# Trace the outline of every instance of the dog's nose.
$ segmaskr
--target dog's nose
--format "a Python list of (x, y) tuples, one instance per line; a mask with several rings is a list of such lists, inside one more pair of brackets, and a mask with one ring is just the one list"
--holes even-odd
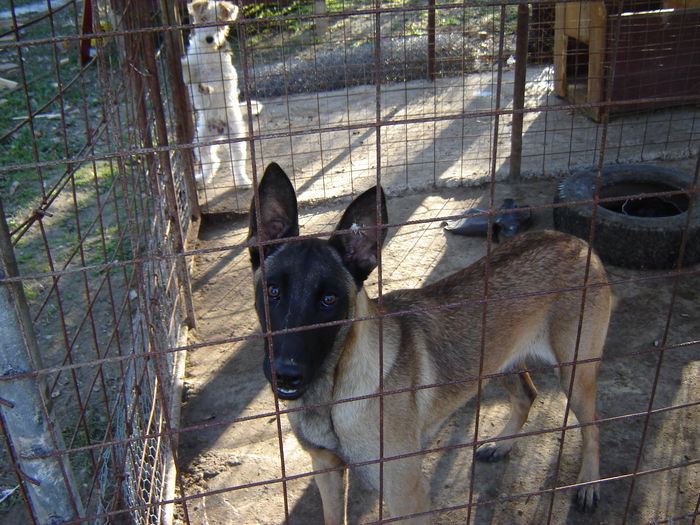
[(291, 360), (279, 360), (275, 362), (276, 382), (278, 393), (283, 396), (295, 396), (300, 390), (303, 383), (303, 374), (299, 366)]
[(205, 40), (208, 44), (212, 44), (214, 42), (214, 38), (211, 36), (207, 36), (205, 39)]

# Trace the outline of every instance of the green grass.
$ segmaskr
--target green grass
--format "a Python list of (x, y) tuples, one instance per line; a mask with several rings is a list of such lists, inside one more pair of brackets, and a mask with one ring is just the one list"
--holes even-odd
[[(86, 136), (80, 124), (84, 104), (92, 114), (99, 105), (95, 91), (95, 75), (94, 68), (82, 73), (78, 62), (77, 41), (52, 44), (38, 42), (53, 35), (47, 21), (21, 29), (19, 38), (23, 45), (17, 49), (10, 40), (0, 48), (0, 61), (15, 64), (23, 63), (26, 88), (19, 67), (11, 71), (11, 78), (19, 83), (17, 89), (0, 92), (0, 137), (6, 137), (0, 143), (0, 166), (13, 169), (0, 172), (0, 194), (10, 223), (16, 223), (25, 217), (28, 211), (38, 204), (37, 197), (41, 195), (40, 180), (46, 188), (67, 170), (67, 165), (60, 162), (70, 158), (86, 143)], [(70, 10), (64, 10), (54, 21), (54, 36), (74, 36), (76, 29)], [(25, 120), (29, 112), (35, 114), (41, 109), (30, 126)], [(79, 74), (84, 75), (84, 79), (66, 87)], [(36, 163), (58, 162), (53, 166), (37, 167)], [(64, 88), (57, 100), (53, 100), (59, 93), (59, 84)], [(59, 118), (62, 112), (65, 120)]]
[(98, 193), (101, 194), (108, 190), (112, 185), (117, 175), (117, 172), (109, 161), (99, 161), (94, 164), (94, 168), (92, 164), (85, 164), (74, 173), (73, 177), (77, 188), (87, 190), (94, 190)]
[[(124, 70), (98, 71), (96, 62), (83, 72), (78, 61), (78, 42), (74, 40), (53, 45), (39, 42), (52, 36), (48, 21), (21, 30), (21, 57), (11, 40), (0, 41), (0, 63), (24, 64), (27, 83), (23, 83), (19, 68), (1, 74), (20, 83), (17, 90), (0, 90), (0, 137), (5, 137), (0, 143), (0, 195), (10, 228), (14, 229), (32, 215), (46, 193), (59, 181), (66, 183), (40, 222), (34, 222), (14, 247), (25, 294), (35, 320), (35, 328), (47, 366), (61, 364), (67, 349), (63, 348), (62, 329), (78, 341), (73, 350), (75, 357), (84, 361), (95, 358), (89, 351), (94, 337), (89, 328), (79, 325), (88, 307), (86, 286), (95, 302), (88, 306), (101, 324), (96, 337), (105, 347), (114, 330), (125, 334), (130, 323), (128, 315), (116, 326), (111, 326), (109, 316), (101, 316), (109, 311), (112, 293), (117, 308), (128, 290), (124, 285), (134, 268), (90, 269), (84, 273), (62, 274), (58, 280), (36, 276), (51, 270), (75, 269), (134, 258), (131, 232), (127, 217), (127, 206), (138, 199), (148, 199), (142, 189), (118, 181), (119, 173), (113, 161), (84, 161), (78, 155), (83, 149), (90, 158), (107, 152), (107, 140), (118, 142), (115, 133), (134, 134), (125, 122), (124, 129), (111, 129), (110, 138), (91, 138), (102, 119), (102, 99), (119, 99), (123, 92), (108, 98), (105, 85), (98, 73), (113, 74), (121, 81), (126, 74)], [(103, 408), (107, 401), (93, 402), (73, 443), (73, 447), (103, 441), (107, 425)], [(57, 417), (65, 430), (74, 428), (77, 420), (77, 404), (65, 389), (55, 400)], [(18, 523), (29, 522), (20, 512), (24, 505), (17, 491), (0, 505), (0, 521)], [(71, 454), (71, 462), (80, 482), (90, 480), (94, 474), (89, 453)], [(54, 18), (56, 36), (76, 35), (75, 14), (65, 10)], [(44, 107), (31, 126), (17, 126), (30, 114)], [(0, 476), (8, 480), (12, 476), (6, 460), (0, 460)], [(107, 273), (120, 275), (108, 288), (105, 279)], [(86, 374), (80, 388), (88, 387), (91, 378)], [(60, 92), (59, 85), (64, 89), (59, 100), (51, 101)], [(107, 377), (117, 377), (119, 372), (110, 370)], [(131, 170), (131, 162), (126, 158), (124, 165)], [(29, 1), (16, 1), (15, 6), (24, 5)], [(52, 286), (57, 282), (60, 295)], [(133, 164), (138, 173), (143, 169)], [(74, 85), (67, 85), (78, 76)]]
[[(280, 17), (309, 15), (313, 13), (313, 5), (309, 2), (302, 2), (296, 1), (288, 6), (279, 7), (271, 4), (250, 4), (244, 7), (245, 18), (251, 19), (252, 18), (264, 20), (274, 17)], [(264, 36), (278, 30), (281, 23), (285, 32), (290, 33), (296, 33), (308, 29), (312, 22), (304, 19), (293, 19), (282, 22), (272, 20), (266, 24), (257, 24), (250, 26), (250, 30), (249, 35), (253, 37), (257, 35)]]
[(6, 512), (16, 506), (18, 507), (23, 505), (22, 493), (18, 488), (10, 495), (3, 500), (0, 504), (0, 513)]

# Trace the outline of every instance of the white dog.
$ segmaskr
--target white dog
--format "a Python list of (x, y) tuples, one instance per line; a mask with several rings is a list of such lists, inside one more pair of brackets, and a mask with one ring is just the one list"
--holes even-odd
[[(197, 123), (196, 142), (209, 142), (225, 139), (226, 143), (199, 147), (199, 160), (201, 167), (196, 176), (197, 183), (209, 183), (222, 165), (230, 164), (235, 186), (248, 186), (252, 183), (246, 171), (247, 141), (234, 141), (246, 136), (246, 127), (239, 102), (238, 75), (233, 65), (231, 48), (226, 39), (229, 31), (229, 23), (237, 19), (239, 12), (238, 7), (226, 1), (208, 0), (196, 0), (187, 5), (193, 24), (203, 26), (193, 28), (190, 34), (187, 53), (182, 62), (185, 80), (189, 85)], [(259, 112), (259, 104), (253, 103), (254, 111)]]

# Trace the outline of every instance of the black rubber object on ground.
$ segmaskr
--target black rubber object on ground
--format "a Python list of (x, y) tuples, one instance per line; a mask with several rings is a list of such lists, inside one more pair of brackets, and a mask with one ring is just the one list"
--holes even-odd
[[(593, 246), (604, 262), (623, 267), (639, 269), (667, 269), (676, 267), (684, 231), (689, 229), (682, 264), (686, 266), (700, 261), (700, 194), (691, 192), (693, 177), (678, 171), (651, 166), (620, 165), (603, 168), (599, 192), (602, 202), (596, 206), (596, 218)], [(553, 210), (555, 228), (588, 240), (594, 200), (596, 169), (580, 170), (566, 177), (559, 187), (554, 200), (555, 204), (590, 202), (585, 204), (557, 207)], [(665, 192), (682, 192), (671, 196)], [(689, 210), (692, 214), (688, 224)]]

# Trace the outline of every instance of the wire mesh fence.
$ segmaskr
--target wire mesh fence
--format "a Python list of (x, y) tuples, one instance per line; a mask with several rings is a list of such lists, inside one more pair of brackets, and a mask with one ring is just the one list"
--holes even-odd
[[(3, 94), (3, 234), (4, 284), (14, 285), (13, 301), (2, 306), (20, 312), (18, 305), (27, 304), (30, 320), (20, 327), (25, 348), (37, 347), (24, 367), (13, 366), (13, 352), (4, 360), (3, 385), (6, 396), (22, 378), (36, 384), (35, 407), (13, 396), (2, 409), (29, 419), (40, 413), (45, 419), (46, 444), (41, 447), (2, 419), (7, 454), (3, 463), (3, 487), (11, 489), (13, 476), (27, 507), (10, 505), (9, 522), (159, 522), (167, 510), (162, 503), (172, 488), (173, 428), (177, 426), (177, 347), (184, 342), (186, 323), (193, 321), (189, 293), (189, 271), (184, 260), (175, 256), (184, 250), (192, 234), (196, 203), (184, 181), (183, 152), (167, 148), (176, 127), (167, 98), (172, 93), (157, 34), (138, 30), (152, 23), (150, 7), (70, 2), (12, 3), (3, 14), (2, 62), (17, 81)], [(67, 492), (57, 492), (42, 479), (28, 477), (27, 473), (52, 460), (62, 464), (63, 480), (73, 480)], [(18, 358), (27, 353), (21, 344), (15, 351)], [(102, 39), (90, 35), (99, 32), (110, 34)]]
[[(697, 312), (700, 247), (698, 207), (698, 86), (700, 48), (696, 2), (365, 2), (191, 2), (66, 1), (12, 2), (0, 11), (0, 122), (2, 249), (3, 348), (0, 405), (6, 454), (0, 465), (0, 519), (8, 523), (320, 523), (324, 507), (313, 479), (320, 469), (345, 473), (348, 522), (395, 522), (403, 513), (438, 523), (589, 523), (569, 502), (579, 486), (581, 431), (592, 425), (601, 430), (600, 501), (593, 520), (612, 523), (696, 523), (700, 502), (697, 426), (700, 422), (700, 318)], [(261, 369), (268, 341), (329, 327), (316, 317), (271, 333), (259, 330), (249, 255), (277, 241), (249, 235), (251, 201), (262, 202), (258, 186), (271, 161), (289, 174), (299, 202), (301, 234), (290, 247), (333, 232), (351, 198), (380, 183), (387, 194), (388, 219), (360, 224), (388, 232), (385, 249), (374, 248), (379, 267), (363, 284), (370, 297), (390, 305), (395, 291), (429, 285), (485, 256), (487, 267), (498, 260), (490, 254), (510, 236), (507, 219), (520, 218), (514, 230), (564, 229), (589, 241), (604, 260), (615, 305), (603, 357), (576, 362), (574, 376), (599, 362), (597, 420), (581, 424), (556, 386), (563, 363), (523, 362), (541, 388), (525, 428), (511, 430), (517, 439), (509, 458), (496, 464), (477, 463), (478, 447), (507, 441), (498, 421), (508, 419), (507, 399), (489, 379), (517, 377), (501, 366), (445, 380), (434, 374), (396, 390), (393, 386), (292, 403), (274, 396)], [(523, 295), (488, 296), (489, 277), (476, 300), (411, 304), (400, 310), (346, 315), (331, 326), (377, 325), (381, 337), (365, 349), (371, 366), (393, 374), (391, 335), (399, 319), (430, 319), (455, 309), (474, 314), (476, 360), (486, 359), (488, 317)], [(379, 407), (374, 429), (356, 427), (350, 434), (380, 433), (378, 449), (362, 459), (340, 446), (331, 450), (340, 464), (312, 463), (288, 421), (306, 413), (328, 413), (333, 426), (348, 425), (347, 412)], [(408, 416), (400, 428), (386, 427), (383, 410), (397, 399), (437, 398), (454, 388), (475, 391), (475, 396), (418, 448), (395, 447), (422, 419)], [(431, 503), (415, 510), (392, 509), (392, 465), (421, 460)], [(561, 296), (565, 286), (544, 275), (525, 296)], [(572, 286), (585, 297), (601, 287), (583, 277)], [(444, 228), (459, 220), (473, 235), (455, 235)], [(259, 315), (272, 319), (266, 299)], [(381, 473), (371, 490), (373, 467)]]

